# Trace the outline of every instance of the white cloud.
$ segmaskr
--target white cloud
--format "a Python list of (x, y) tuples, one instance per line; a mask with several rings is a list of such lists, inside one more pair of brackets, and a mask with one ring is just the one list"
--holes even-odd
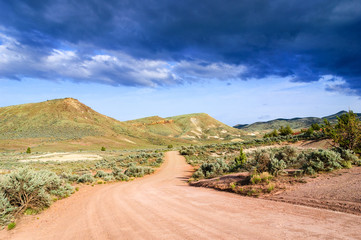
[(358, 95), (356, 90), (351, 88), (347, 82), (341, 77), (336, 76), (332, 75), (325, 75), (321, 77), (319, 81), (324, 87), (327, 91), (333, 92), (337, 92), (346, 95), (353, 95), (357, 96)]
[(246, 72), (246, 67), (242, 65), (227, 64), (219, 62), (215, 63), (211, 63), (196, 61), (182, 61), (173, 66), (174, 72), (182, 78), (189, 79), (209, 79), (224, 80), (228, 80), (239, 79), (242, 73)]
[(96, 82), (105, 84), (155, 87), (161, 85), (170, 85), (186, 81), (211, 80), (230, 80), (239, 79), (241, 74), (245, 72), (245, 67), (241, 65), (235, 65), (218, 62), (214, 63), (194, 61), (167, 62), (162, 60), (142, 59), (137, 59), (119, 51), (103, 52), (100, 54), (88, 55), (84, 55), (72, 50), (55, 49), (39, 50), (28, 46), (22, 45), (14, 39), (10, 38), (5, 35), (0, 35), (0, 78), (21, 79), (25, 77), (45, 79), (54, 81), (65, 80), (70, 80), (78, 82)]

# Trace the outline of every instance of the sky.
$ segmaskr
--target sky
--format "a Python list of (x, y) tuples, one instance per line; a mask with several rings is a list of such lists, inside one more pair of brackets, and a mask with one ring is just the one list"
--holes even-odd
[(215, 0), (183, 1), (159, 0), (108, 1), (92, 0), (23, 0), (14, 1), (0, 0), (0, 107), (67, 97), (73, 97), (101, 113), (120, 120), (127, 120), (156, 115), (163, 117), (199, 112), (204, 112), (229, 125), (249, 123), (274, 119), (310, 116), (322, 117), (343, 110), (361, 111), (361, 0), (317, 0), (300, 2), (295, 0)]

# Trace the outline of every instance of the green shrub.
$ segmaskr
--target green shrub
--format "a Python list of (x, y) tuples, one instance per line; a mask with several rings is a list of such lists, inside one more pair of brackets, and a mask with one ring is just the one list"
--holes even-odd
[(103, 145), (101, 148), (101, 151), (106, 151), (106, 149)]
[(75, 174), (73, 174), (64, 172), (60, 174), (60, 177), (63, 179), (65, 179), (70, 182), (77, 182), (79, 177), (79, 175)]
[(218, 176), (228, 172), (229, 170), (229, 166), (221, 159), (216, 159), (218, 160), (214, 163), (203, 163), (200, 167), (193, 175), (194, 178), (202, 178), (202, 176), (206, 178), (210, 178)]
[(260, 176), (261, 175), (256, 174), (252, 176), (250, 180), (251, 183), (253, 184), (257, 184), (261, 182), (262, 180)]
[(275, 138), (279, 136), (278, 132), (275, 128), (273, 131), (269, 133), (264, 135), (263, 138)]
[(113, 175), (107, 174), (109, 175), (107, 175), (104, 177), (103, 178), (104, 181), (113, 181), (115, 179)]
[(11, 217), (11, 213), (15, 210), (17, 209), (17, 208), (11, 205), (8, 199), (3, 192), (0, 192), (0, 226), (3, 225), (4, 225), (9, 221)]
[(290, 126), (290, 125), (285, 126), (287, 127), (282, 126), (280, 127), (279, 132), (280, 135), (283, 136), (291, 135), (293, 132)]
[(52, 190), (51, 189), (50, 194), (57, 196), (61, 198), (65, 198), (69, 196), (73, 193), (74, 193), (74, 187), (73, 187), (69, 184), (64, 184), (66, 185), (62, 185), (57, 189)]
[(271, 183), (267, 186), (267, 192), (269, 193), (273, 191), (275, 187), (275, 185)]
[(197, 179), (201, 179), (205, 178), (205, 177), (201, 168), (199, 168), (198, 170), (197, 168), (197, 172), (196, 170), (192, 176), (193, 178)]
[(149, 167), (135, 166), (131, 166), (123, 173), (129, 177), (141, 177), (145, 175), (153, 173), (154, 171), (153, 169)]
[(31, 152), (31, 148), (29, 146), (26, 151), (27, 154), (30, 154)]
[[(303, 164), (302, 169), (305, 170), (305, 173), (313, 175), (314, 174), (313, 172), (327, 171), (331, 171), (333, 170), (342, 168), (342, 164), (343, 160), (340, 155), (340, 154), (330, 150), (318, 150), (300, 154), (298, 158), (299, 159), (303, 162)], [(313, 171), (310, 169), (312, 167)]]
[(129, 179), (129, 177), (123, 173), (123, 170), (119, 168), (115, 167), (116, 168), (113, 168), (112, 173), (113, 177), (117, 180), (120, 181), (118, 180), (123, 181), (128, 181)]
[(85, 174), (84, 174), (80, 176), (79, 175), (78, 182), (81, 183), (91, 183), (95, 181), (94, 177), (89, 173)]
[(194, 151), (191, 149), (182, 149), (181, 151), (180, 149), (180, 154), (183, 155), (188, 155), (189, 156), (194, 155)]
[(332, 150), (340, 154), (342, 159), (346, 161), (351, 161), (351, 163), (356, 164), (357, 166), (357, 164), (360, 160), (352, 150), (340, 148), (341, 147), (336, 147), (338, 148), (333, 148)]
[(272, 158), (270, 162), (269, 163), (269, 171), (275, 176), (277, 176), (287, 167), (285, 162), (283, 160), (279, 160), (275, 158)]
[(308, 166), (304, 171), (306, 174), (311, 175), (315, 175), (316, 173), (316, 171), (310, 166)]
[(327, 136), (333, 139), (335, 143), (339, 144), (341, 148), (353, 150), (357, 153), (361, 153), (361, 122), (357, 115), (350, 110), (350, 111), (337, 117), (338, 122), (335, 126), (331, 126), (330, 122), (326, 118), (324, 121), (323, 131), (325, 132)]
[(341, 164), (343, 167), (348, 169), (352, 168), (352, 162), (350, 161), (342, 161)]
[(8, 174), (1, 176), (0, 183), (0, 219), (2, 225), (11, 218), (29, 208), (37, 211), (49, 206), (52, 202), (51, 195), (55, 195), (60, 197), (64, 197), (69, 195), (73, 192), (73, 188), (69, 184), (65, 184), (63, 180), (54, 173), (46, 170), (37, 171), (27, 168), (20, 168)]
[(273, 150), (275, 151), (275, 153), (274, 157), (278, 159), (279, 160), (283, 160), (286, 164), (287, 165), (292, 165), (296, 162), (297, 152), (295, 148), (291, 146), (284, 146), (284, 147), (277, 149)]
[(107, 176), (108, 175), (110, 175), (105, 172), (101, 170), (100, 170), (98, 171), (97, 172), (94, 177), (97, 178), (103, 178)]
[(273, 176), (267, 172), (264, 172), (260, 174), (260, 176), (261, 180), (266, 182), (267, 181), (273, 178)]
[(18, 208), (17, 211), (22, 211), (29, 207), (35, 209), (37, 209), (49, 206), (51, 201), (50, 196), (50, 191), (59, 189), (60, 186), (62, 186), (62, 182), (60, 178), (54, 173), (45, 170), (37, 171), (27, 168), (22, 168), (7, 175), (2, 179), (0, 187), (0, 191), (2, 191), (8, 199), (11, 205)]
[(247, 162), (247, 157), (245, 153), (243, 152), (243, 148), (241, 148), (240, 151), (240, 153), (238, 157), (236, 157), (234, 161), (235, 161), (235, 166), (236, 164), (235, 168), (242, 168), (244, 167), (246, 162)]
[(269, 165), (271, 160), (271, 156), (270, 153), (265, 150), (256, 150), (255, 152), (254, 150), (253, 157), (256, 164), (257, 171), (260, 172), (264, 172), (269, 171)]

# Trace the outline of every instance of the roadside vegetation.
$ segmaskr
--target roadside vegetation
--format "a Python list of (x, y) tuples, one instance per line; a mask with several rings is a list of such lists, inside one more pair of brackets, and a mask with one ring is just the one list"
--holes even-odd
[[(246, 195), (257, 196), (263, 193), (269, 193), (281, 186), (282, 182), (281, 180), (290, 182), (301, 181), (303, 176), (314, 176), (318, 173), (329, 172), (339, 169), (346, 168), (350, 168), (354, 165), (361, 166), (361, 161), (359, 157), (361, 140), (360, 135), (361, 131), (360, 122), (356, 115), (351, 111), (337, 118), (338, 122), (335, 126), (326, 121), (324, 125), (313, 124), (309, 129), (306, 129), (295, 135), (288, 125), (265, 135), (263, 139), (256, 139), (251, 141), (232, 143), (217, 144), (201, 146), (192, 146), (184, 148), (179, 152), (186, 157), (188, 163), (191, 164), (197, 168), (190, 180), (192, 185), (201, 186), (206, 185), (224, 190), (231, 191)], [(326, 139), (331, 138), (335, 146), (330, 149), (306, 149), (289, 146), (275, 146), (274, 143), (285, 144), (295, 142), (301, 139), (316, 140)], [(202, 179), (211, 179), (216, 177), (215, 181), (199, 182)], [(220, 180), (224, 180), (229, 185), (222, 185)], [(226, 181), (233, 178), (237, 180), (229, 182)], [(232, 174), (227, 178), (222, 176)]]

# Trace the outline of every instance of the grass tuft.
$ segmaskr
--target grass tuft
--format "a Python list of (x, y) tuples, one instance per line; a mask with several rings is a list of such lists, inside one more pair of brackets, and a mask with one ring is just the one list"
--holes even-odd
[(14, 229), (16, 227), (16, 223), (14, 222), (12, 222), (8, 224), (7, 229), (10, 230)]

